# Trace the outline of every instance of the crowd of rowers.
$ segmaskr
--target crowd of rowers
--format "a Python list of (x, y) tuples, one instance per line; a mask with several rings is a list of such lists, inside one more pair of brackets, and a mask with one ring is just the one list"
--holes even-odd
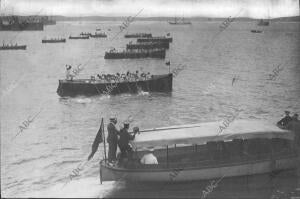
[(119, 74), (121, 73), (111, 74), (97, 74), (97, 78), (102, 81), (108, 82), (112, 82), (112, 81), (116, 82), (127, 81), (132, 81), (147, 80), (152, 78), (152, 74), (151, 76), (150, 72), (146, 73), (143, 72), (141, 74), (137, 69), (135, 73), (133, 73), (128, 70), (127, 73), (123, 74), (125, 73)]
[[(109, 145), (108, 158), (108, 162), (113, 164), (118, 163), (120, 167), (121, 166), (124, 165), (129, 162), (133, 159), (133, 150), (130, 144), (129, 143), (130, 141), (135, 139), (135, 135), (140, 132), (138, 127), (134, 127), (133, 129), (133, 133), (129, 133), (129, 122), (127, 121), (124, 122), (124, 127), (119, 130), (118, 130), (116, 126), (117, 122), (117, 118), (115, 117), (110, 117), (110, 122), (107, 127), (108, 133), (107, 141)], [(154, 148), (149, 148), (147, 149), (148, 153), (143, 156), (140, 160), (141, 165), (142, 164), (158, 164), (157, 158), (153, 155)], [(116, 154), (117, 150), (118, 146), (119, 147), (120, 153)]]
[[(115, 83), (129, 81), (141, 81), (148, 80), (153, 78), (153, 75), (150, 74), (150, 72), (146, 73), (145, 72), (141, 72), (141, 73), (137, 70), (134, 72), (130, 72), (130, 70), (129, 70), (125, 73), (121, 73), (123, 74), (118, 73), (114, 74), (97, 74), (95, 78), (95, 76), (91, 76), (91, 80), (96, 81), (94, 80), (99, 80), (104, 82), (105, 83), (110, 83), (114, 82)], [(84, 69), (77, 67), (77, 69), (73, 69), (73, 71), (71, 71), (72, 67), (71, 65), (66, 65), (66, 80), (73, 80), (74, 77), (82, 70)]]

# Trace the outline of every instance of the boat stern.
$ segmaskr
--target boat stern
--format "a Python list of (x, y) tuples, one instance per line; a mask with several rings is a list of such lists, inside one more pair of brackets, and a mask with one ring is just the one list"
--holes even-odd
[(101, 160), (100, 163), (100, 180), (101, 182), (106, 181), (117, 181), (122, 180), (122, 174), (117, 172), (113, 170), (113, 166), (109, 165), (110, 163), (104, 161), (106, 160)]

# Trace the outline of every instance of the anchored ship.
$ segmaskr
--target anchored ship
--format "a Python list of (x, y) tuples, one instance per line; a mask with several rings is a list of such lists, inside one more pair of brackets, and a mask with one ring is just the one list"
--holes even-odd
[(10, 16), (6, 17), (1, 17), (0, 20), (0, 31), (43, 31), (44, 27), (44, 24), (39, 20), (33, 20), (27, 19), (23, 20), (19, 20), (19, 17), (15, 16)]
[(56, 21), (52, 19), (48, 19), (50, 18), (47, 16), (45, 16), (41, 18), (42, 23), (45, 25), (56, 25)]
[(145, 50), (146, 49), (136, 51), (134, 50), (119, 51), (119, 52), (114, 49), (115, 50), (110, 50), (109, 52), (105, 52), (104, 60), (105, 59), (126, 59), (145, 58), (157, 58), (164, 59), (166, 54), (165, 49), (157, 49), (149, 50), (151, 49)]

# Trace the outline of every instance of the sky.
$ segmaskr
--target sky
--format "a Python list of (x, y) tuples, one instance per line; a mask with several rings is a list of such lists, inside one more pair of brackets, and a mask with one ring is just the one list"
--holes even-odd
[(52, 15), (75, 16), (131, 16), (136, 15), (141, 9), (142, 11), (138, 17), (222, 17), (226, 17), (231, 16), (257, 18), (270, 18), (294, 16), (299, 16), (299, 0), (1, 0), (1, 15), (9, 15), (13, 14), (20, 15)]

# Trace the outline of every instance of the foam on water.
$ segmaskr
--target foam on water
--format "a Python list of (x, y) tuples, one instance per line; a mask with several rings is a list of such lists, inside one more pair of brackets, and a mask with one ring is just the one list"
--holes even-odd
[(31, 192), (30, 191), (23, 194), (21, 194), (15, 197), (24, 197), (43, 198), (47, 197), (48, 198), (82, 198), (80, 197), (89, 198), (102, 198), (106, 196), (111, 190), (112, 189), (115, 182), (106, 182), (101, 185), (99, 181), (99, 178), (86, 178), (84, 179), (74, 180), (66, 184), (64, 183), (58, 183), (45, 189), (40, 190), (36, 190)]

